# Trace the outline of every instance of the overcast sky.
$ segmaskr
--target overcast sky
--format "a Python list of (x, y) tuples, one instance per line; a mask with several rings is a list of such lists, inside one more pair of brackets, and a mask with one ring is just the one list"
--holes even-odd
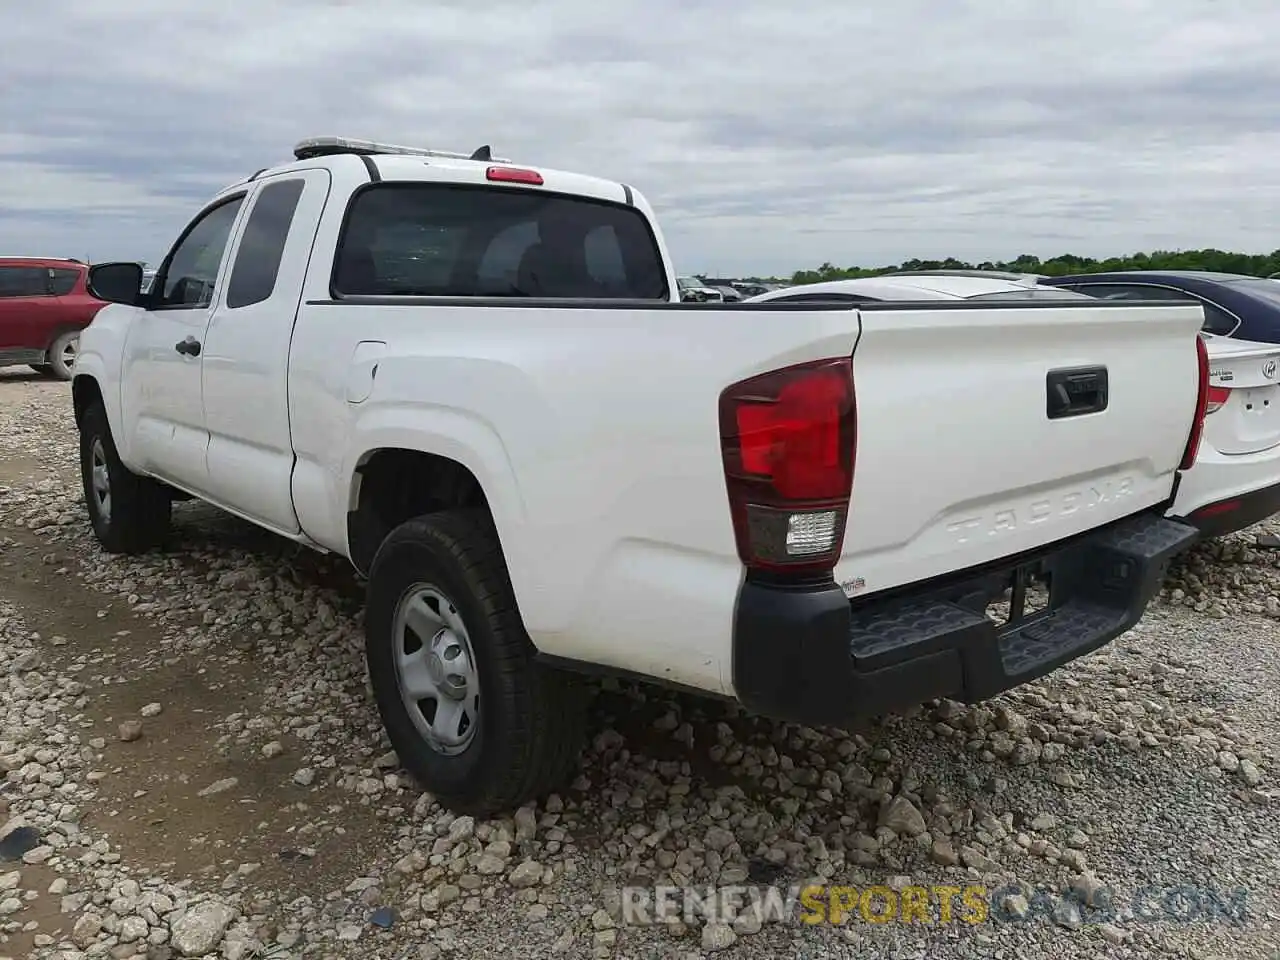
[(0, 30), (0, 253), (158, 260), (193, 212), (211, 193), (263, 166), (287, 160), (299, 138), (335, 134), (462, 151), (491, 142), (495, 155), (627, 181), (654, 203), (682, 272), (784, 274), (823, 263), (874, 265), (913, 257), (1011, 258), (1020, 253), (1110, 255), (1142, 249), (1213, 246), (1256, 253), (1280, 248), (1280, 5), (1273, 0), (883, 0), (861, 4), (799, 0), (524, 0), (520, 3), (434, 0), (223, 0), (219, 4), (177, 0), (66, 0), (13, 7)]

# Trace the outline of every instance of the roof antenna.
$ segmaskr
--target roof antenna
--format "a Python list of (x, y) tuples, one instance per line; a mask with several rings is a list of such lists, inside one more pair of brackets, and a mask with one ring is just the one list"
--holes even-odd
[(491, 146), (487, 144), (478, 148), (471, 154), (470, 159), (476, 161), (492, 161)]

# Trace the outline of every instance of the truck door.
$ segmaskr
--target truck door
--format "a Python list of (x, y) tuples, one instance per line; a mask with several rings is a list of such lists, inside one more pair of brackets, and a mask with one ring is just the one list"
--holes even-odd
[(202, 373), (205, 426), (209, 434), (207, 497), (283, 534), (296, 535), (300, 530), (290, 491), (294, 457), (291, 441), (288, 399), (289, 350), (311, 249), (330, 186), (330, 175), (325, 169), (295, 171), (265, 178), (256, 187), (231, 256), (230, 273), (204, 337)]
[(136, 465), (145, 472), (201, 495), (206, 490), (208, 433), (205, 429), (201, 379), (202, 341), (213, 310), (229, 242), (246, 194), (239, 193), (217, 200), (191, 222), (163, 262), (149, 295), (130, 323), (121, 379), (124, 422), (132, 432), (129, 448)]

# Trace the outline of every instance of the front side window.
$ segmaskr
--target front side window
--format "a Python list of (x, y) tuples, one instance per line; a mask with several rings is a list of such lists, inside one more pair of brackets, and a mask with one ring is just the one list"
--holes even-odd
[(509, 297), (667, 300), (668, 293), (666, 274), (656, 241), (643, 214), (631, 206), (528, 190), (422, 183), (381, 183), (362, 190), (351, 203), (335, 263), (332, 286), (336, 295), (476, 297)]
[(208, 306), (212, 303), (214, 288), (220, 267), (236, 217), (244, 198), (242, 196), (223, 203), (204, 213), (194, 224), (174, 248), (167, 264), (161, 271), (158, 295), (152, 309), (177, 308), (194, 309)]
[(48, 295), (46, 268), (19, 266), (0, 266), (0, 298), (9, 298), (43, 296)]

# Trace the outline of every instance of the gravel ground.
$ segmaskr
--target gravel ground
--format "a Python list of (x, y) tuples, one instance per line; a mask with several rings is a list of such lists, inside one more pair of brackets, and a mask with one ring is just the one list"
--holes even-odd
[[(452, 818), (410, 782), (382, 737), (361, 661), (360, 585), (344, 564), (287, 544), (200, 504), (177, 504), (175, 546), (142, 559), (109, 558), (94, 546), (83, 514), (68, 386), (0, 371), (0, 854), (0, 957), (117, 958), (757, 957), (1050, 958), (1101, 957), (1280, 958), (1280, 796), (1275, 738), (1280, 692), (1280, 553), (1253, 547), (1258, 529), (1197, 550), (1171, 574), (1164, 594), (1130, 635), (1051, 677), (976, 708), (943, 702), (848, 733), (768, 723), (717, 703), (604, 681), (593, 708), (592, 737), (575, 784), (506, 820)], [(980, 886), (990, 893), (987, 922), (966, 923), (959, 899), (948, 923), (930, 900), (932, 922), (868, 922), (857, 907), (844, 925), (796, 923), (740, 905), (649, 925), (628, 922), (623, 887), (678, 886), (791, 890), (807, 883), (880, 888), (868, 908), (911, 900), (913, 888)]]

